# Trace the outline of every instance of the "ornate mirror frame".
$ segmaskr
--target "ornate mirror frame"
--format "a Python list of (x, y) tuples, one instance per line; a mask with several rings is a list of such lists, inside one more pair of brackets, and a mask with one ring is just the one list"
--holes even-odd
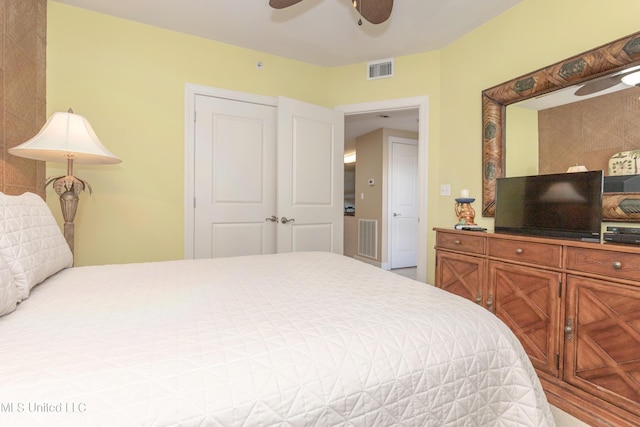
[[(638, 32), (549, 66), (482, 91), (482, 120), (483, 130), (482, 141), (483, 145), (482, 158), (483, 188), (482, 211), (483, 217), (493, 217), (495, 212), (495, 195), (496, 179), (505, 176), (505, 144), (506, 106), (511, 104), (593, 79), (609, 73), (618, 71), (633, 65), (640, 65), (640, 32)], [(603, 220), (622, 221), (640, 221), (640, 193), (606, 193), (603, 202)]]

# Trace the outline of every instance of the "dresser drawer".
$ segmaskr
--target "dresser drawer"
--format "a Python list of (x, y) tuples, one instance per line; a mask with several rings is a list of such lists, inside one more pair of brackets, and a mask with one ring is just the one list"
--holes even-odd
[(530, 242), (501, 239), (490, 239), (488, 246), (488, 252), (489, 256), (503, 259), (510, 260), (556, 268), (561, 267), (561, 260), (562, 246), (553, 244)]
[(439, 231), (436, 235), (436, 247), (443, 249), (448, 249), (475, 254), (485, 254), (485, 247), (486, 237), (473, 232), (457, 233), (448, 233)]
[(569, 247), (567, 251), (567, 269), (582, 272), (637, 281), (640, 277), (640, 255), (636, 254), (607, 250)]

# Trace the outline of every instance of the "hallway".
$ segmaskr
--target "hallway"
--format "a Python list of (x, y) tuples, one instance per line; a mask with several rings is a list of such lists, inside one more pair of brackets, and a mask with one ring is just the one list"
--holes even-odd
[(410, 267), (408, 268), (403, 268), (389, 270), (392, 272), (415, 280), (417, 280), (417, 267)]

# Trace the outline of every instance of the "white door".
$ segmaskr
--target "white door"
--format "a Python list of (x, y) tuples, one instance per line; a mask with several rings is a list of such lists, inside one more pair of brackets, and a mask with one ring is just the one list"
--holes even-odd
[(285, 98), (278, 98), (278, 107), (212, 96), (197, 95), (195, 99), (194, 194), (194, 257), (199, 258), (315, 250), (342, 252), (343, 241), (343, 113)]
[(341, 112), (281, 97), (278, 101), (278, 214), (280, 218), (277, 235), (277, 252), (320, 250), (343, 253), (344, 147), (344, 116)]
[(276, 215), (276, 107), (201, 95), (197, 95), (195, 101), (196, 118), (195, 123), (194, 172), (194, 193), (195, 197), (194, 222), (194, 258), (203, 258), (272, 253), (276, 252), (276, 222), (265, 219)]
[(392, 269), (396, 268), (415, 267), (417, 263), (418, 241), (418, 141), (409, 139), (391, 137), (390, 141), (391, 145), (391, 186), (391, 256), (390, 265)]

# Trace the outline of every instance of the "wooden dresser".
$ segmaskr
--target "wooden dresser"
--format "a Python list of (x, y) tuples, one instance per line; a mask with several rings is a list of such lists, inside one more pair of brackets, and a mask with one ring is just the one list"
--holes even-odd
[(590, 243), (576, 241), (445, 229), (436, 229), (436, 286), (473, 301), (491, 311), (509, 326), (519, 338), (538, 373), (550, 403), (592, 425), (640, 426), (640, 246)]

